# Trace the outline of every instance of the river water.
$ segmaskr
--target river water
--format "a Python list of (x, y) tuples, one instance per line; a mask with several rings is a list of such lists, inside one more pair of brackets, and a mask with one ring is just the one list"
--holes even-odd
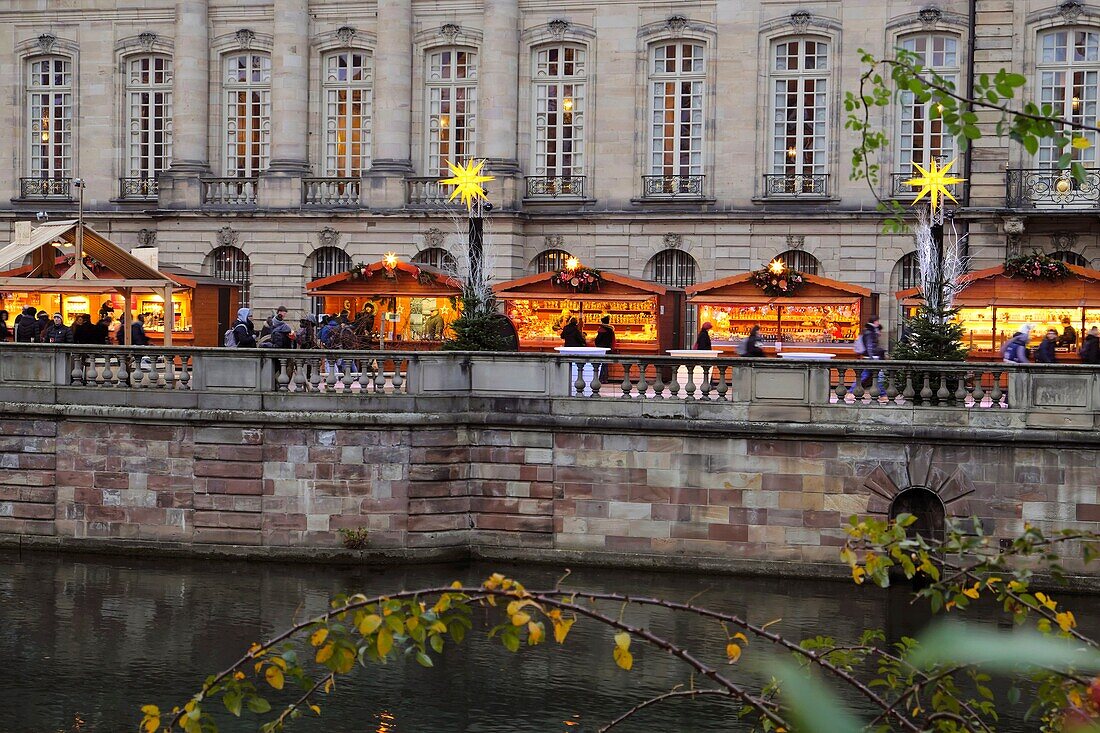
[[(375, 594), (460, 580), (476, 584), (495, 571), (504, 572), (532, 588), (551, 587), (564, 570), (543, 566), (435, 565), (377, 568), (23, 554), (0, 554), (0, 733), (116, 732), (136, 730), (142, 703), (157, 703), (164, 709), (185, 701), (207, 675), (225, 667), (252, 643), (325, 608), (329, 597), (342, 592)], [(668, 656), (634, 643), (635, 668), (628, 674), (611, 661), (611, 631), (580, 620), (562, 649), (552, 644), (511, 654), (475, 630), (459, 648), (450, 644), (434, 668), (426, 670), (410, 660), (359, 669), (323, 703), (324, 721), (299, 720), (289, 730), (334, 733), (548, 733), (554, 731), (590, 733), (642, 700), (690, 681), (687, 669)], [(925, 621), (901, 592), (859, 588), (847, 583), (607, 570), (577, 569), (566, 582), (573, 587), (654, 595), (738, 613), (758, 624), (780, 619), (772, 628), (794, 639), (825, 633), (851, 641), (865, 628), (883, 628), (891, 639), (916, 632)], [(725, 705), (700, 701), (680, 701), (652, 707), (619, 731), (677, 733), (745, 730)], [(630, 612), (625, 616), (689, 647), (722, 650), (725, 639), (714, 625), (660, 611)], [(759, 642), (751, 644), (733, 674), (745, 679), (768, 650)], [(256, 731), (257, 719), (246, 714), (240, 722), (224, 714), (221, 731)], [(1033, 731), (1035, 726), (1012, 720), (1000, 730)], [(1096, 599), (1078, 598), (1081, 611)]]

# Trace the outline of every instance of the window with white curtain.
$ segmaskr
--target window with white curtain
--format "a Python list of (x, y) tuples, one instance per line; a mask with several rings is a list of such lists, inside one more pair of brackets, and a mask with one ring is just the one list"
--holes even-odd
[[(1062, 29), (1041, 34), (1037, 69), (1040, 105), (1052, 105), (1053, 115), (1075, 123), (1093, 126), (1097, 125), (1098, 86), (1100, 86), (1100, 31), (1080, 29)], [(1084, 136), (1092, 145), (1085, 150), (1067, 146), (1066, 151), (1071, 152), (1073, 160), (1087, 166), (1096, 166), (1097, 133), (1089, 131), (1075, 131), (1067, 127), (1055, 126), (1059, 132)], [(1054, 168), (1062, 152), (1053, 143), (1051, 137), (1041, 140), (1037, 162), (1041, 168)]]
[(427, 133), (425, 174), (429, 176), (449, 176), (447, 162), (465, 163), (475, 156), (477, 105), (477, 52), (471, 49), (461, 48), (441, 48), (428, 52), (426, 67), (426, 127)]
[(567, 178), (584, 175), (584, 120), (586, 81), (585, 48), (576, 45), (559, 44), (536, 48), (533, 52), (534, 144), (534, 174), (540, 176)]
[(823, 174), (827, 172), (828, 113), (830, 53), (829, 42), (821, 37), (782, 38), (771, 46), (770, 83), (772, 112), (771, 157), (770, 173), (775, 174), (798, 175)]
[(29, 140), (28, 175), (33, 178), (50, 180), (72, 177), (73, 144), (73, 83), (71, 58), (63, 56), (46, 56), (31, 59), (27, 62), (28, 128)]
[(651, 46), (649, 56), (649, 82), (652, 105), (650, 175), (669, 177), (676, 176), (703, 175), (704, 170), (703, 154), (705, 119), (706, 56), (704, 45), (698, 42), (668, 41)]
[(158, 174), (170, 167), (172, 152), (172, 59), (165, 55), (151, 54), (127, 58), (126, 63), (127, 144), (128, 149), (126, 177), (155, 180)]
[[(915, 94), (907, 90), (902, 90), (900, 95), (898, 170), (907, 173), (913, 170), (912, 162), (927, 166), (932, 159), (944, 162), (951, 160), (955, 154), (954, 138), (946, 129), (941, 119), (933, 114), (931, 101), (918, 102)], [(925, 68), (953, 84), (958, 84), (960, 65), (957, 36), (933, 33), (908, 36), (900, 40), (899, 47), (915, 55)]]
[(224, 84), (226, 104), (226, 128), (225, 175), (231, 177), (254, 177), (268, 167), (270, 159), (271, 113), (271, 59), (266, 53), (247, 51), (226, 56), (224, 60)]
[(343, 50), (326, 55), (324, 62), (323, 92), (324, 106), (324, 176), (354, 178), (370, 167), (371, 149), (372, 87), (371, 54), (361, 50)]

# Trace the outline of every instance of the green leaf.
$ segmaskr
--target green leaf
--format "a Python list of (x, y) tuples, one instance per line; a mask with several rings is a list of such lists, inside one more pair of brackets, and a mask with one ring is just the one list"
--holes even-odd
[(771, 673), (780, 681), (781, 694), (799, 733), (861, 733), (865, 728), (860, 722), (825, 685), (816, 678), (806, 673), (796, 665), (785, 661), (779, 661), (770, 666)]
[(1021, 138), (1020, 141), (1029, 154), (1033, 155), (1037, 154), (1039, 147), (1039, 139), (1033, 135), (1029, 135)]
[(1076, 645), (1060, 638), (1047, 636), (1023, 629), (1017, 629), (1009, 633), (1000, 632), (974, 625), (957, 623), (941, 623), (923, 635), (919, 646), (909, 657), (909, 661), (917, 667), (926, 668), (931, 665), (945, 663), (978, 665), (987, 670), (1009, 673), (1018, 672), (1021, 667), (1090, 670), (1100, 670), (1100, 651)]
[(432, 649), (437, 653), (442, 653), (444, 645), (444, 641), (441, 635), (434, 635), (429, 638), (429, 643)]
[(424, 652), (419, 652), (416, 656), (416, 660), (420, 665), (429, 668), (434, 667), (432, 659)]
[(239, 692), (230, 691), (225, 694), (223, 698), (223, 703), (229, 712), (236, 717), (240, 717), (243, 701), (243, 695)]
[(247, 708), (252, 712), (258, 714), (263, 714), (269, 712), (271, 709), (271, 705), (265, 698), (258, 696), (251, 696), (247, 702)]

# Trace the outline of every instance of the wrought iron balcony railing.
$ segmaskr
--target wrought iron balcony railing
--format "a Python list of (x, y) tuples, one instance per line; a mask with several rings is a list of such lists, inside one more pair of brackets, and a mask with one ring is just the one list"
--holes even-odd
[(202, 204), (209, 206), (242, 207), (255, 205), (256, 201), (258, 182), (258, 177), (230, 177), (226, 178), (202, 178)]
[(526, 176), (526, 197), (533, 199), (580, 198), (584, 196), (585, 176)]
[(828, 188), (829, 174), (765, 174), (764, 179), (764, 198), (819, 198), (828, 196)]
[(1088, 210), (1100, 208), (1100, 169), (1086, 168), (1084, 182), (1076, 181), (1069, 170), (1035, 169), (1010, 169), (1006, 171), (1006, 207), (1011, 208), (1068, 209)]
[(406, 205), (417, 207), (456, 207), (461, 205), (457, 198), (454, 202), (448, 201), (451, 192), (444, 186), (439, 183), (439, 179), (435, 177), (408, 177), (406, 181)]
[[(915, 198), (919, 190), (905, 183), (913, 178), (916, 174), (912, 172), (896, 172), (891, 174), (891, 184), (890, 197), (894, 199), (903, 200)], [(957, 184), (946, 187), (947, 189), (954, 197), (959, 198), (963, 195), (963, 188), (964, 184)]]
[(20, 198), (25, 199), (45, 200), (49, 199), (56, 200), (72, 200), (71, 187), (72, 178), (28, 178), (20, 178)]
[(357, 177), (325, 177), (323, 178), (303, 178), (303, 204), (307, 206), (330, 207), (356, 207), (360, 205), (361, 179)]
[(669, 198), (703, 198), (705, 175), (649, 175), (643, 177), (643, 197), (656, 199)]
[(126, 200), (157, 200), (159, 193), (159, 188), (157, 178), (120, 178), (120, 198)]

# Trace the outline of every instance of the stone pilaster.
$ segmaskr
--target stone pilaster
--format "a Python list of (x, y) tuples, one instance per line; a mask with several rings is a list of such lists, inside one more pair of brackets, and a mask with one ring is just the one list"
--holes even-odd
[(284, 208), (300, 206), (302, 179), (308, 168), (308, 96), (309, 20), (307, 0), (274, 0), (274, 47), (272, 57), (272, 148), (269, 169), (262, 174), (259, 189), (259, 205), (266, 207)]
[(518, 0), (485, 0), (483, 22), (485, 45), (479, 56), (479, 94), (478, 115), (480, 155), (487, 159), (488, 168), (499, 179), (492, 184), (494, 196), (508, 208), (515, 204), (516, 186), (520, 173), (517, 157), (518, 105), (519, 35), (520, 17)]
[(176, 15), (173, 87), (173, 159), (170, 169), (160, 176), (160, 206), (167, 208), (198, 208), (201, 204), (201, 176), (209, 171), (208, 154), (209, 96), (209, 35), (208, 0), (176, 0)]
[(412, 174), (411, 149), (412, 51), (412, 32), (413, 20), (412, 3), (407, 0), (378, 0), (377, 21), (378, 41), (375, 58), (374, 120), (373, 125), (374, 155), (370, 172), (366, 174), (363, 189), (372, 208), (395, 208), (405, 204), (405, 177)]

